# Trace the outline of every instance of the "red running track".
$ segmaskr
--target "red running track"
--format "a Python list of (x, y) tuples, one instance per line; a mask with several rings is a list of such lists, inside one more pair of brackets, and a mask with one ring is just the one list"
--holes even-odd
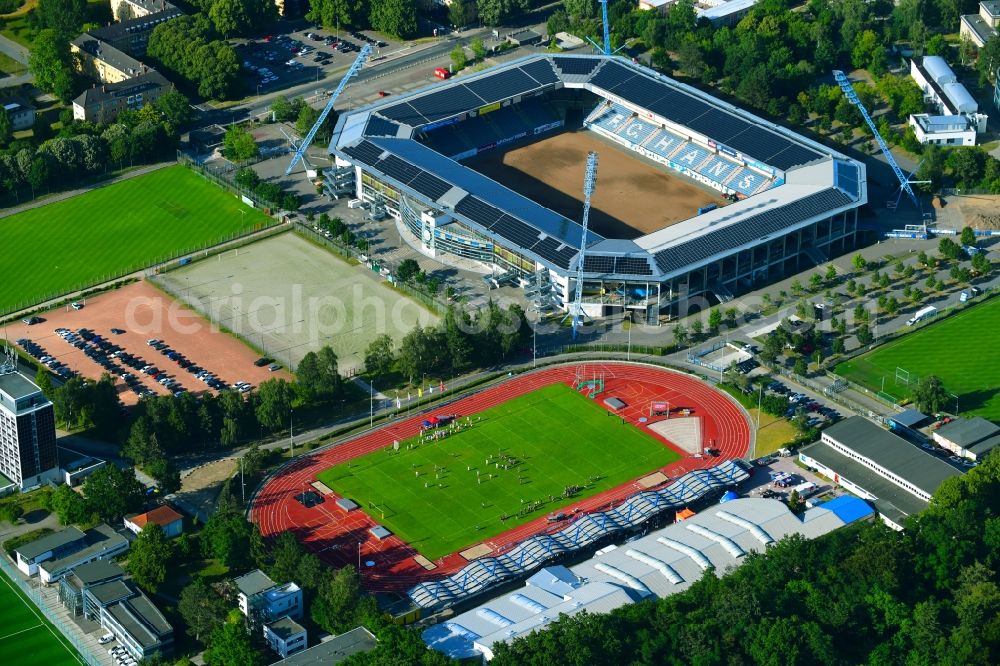
[[(310, 551), (332, 566), (358, 565), (359, 561), (375, 565), (363, 567), (364, 586), (371, 591), (405, 591), (417, 583), (451, 574), (468, 563), (456, 552), (434, 562), (435, 568), (428, 571), (414, 560), (417, 551), (394, 535), (379, 542), (366, 531), (378, 523), (360, 509), (346, 513), (335, 504), (337, 495), (327, 495), (321, 503), (308, 509), (294, 497), (310, 487), (318, 473), (330, 467), (392, 445), (393, 441), (417, 436), (426, 414), (418, 414), (392, 423), (326, 450), (301, 457), (267, 482), (254, 499), (250, 518), (259, 525), (266, 538), (291, 529)], [(672, 407), (690, 407), (701, 420), (703, 445), (721, 449), (720, 458), (693, 457), (651, 431), (647, 432), (685, 457), (659, 470), (671, 478), (730, 459), (743, 457), (749, 449), (750, 427), (741, 409), (727, 396), (694, 377), (651, 366), (620, 363), (583, 363), (544, 369), (519, 376), (450, 404), (445, 410), (462, 416), (471, 415), (553, 383), (573, 384), (577, 377), (605, 376), (605, 397), (618, 397), (628, 405), (620, 414), (629, 422), (641, 428), (640, 417), (648, 417), (651, 401), (668, 401)], [(508, 549), (522, 540), (549, 529), (560, 529), (563, 525), (550, 525), (544, 516), (486, 540), (492, 555)], [(586, 512), (609, 508), (641, 490), (635, 479), (569, 506), (564, 510)]]

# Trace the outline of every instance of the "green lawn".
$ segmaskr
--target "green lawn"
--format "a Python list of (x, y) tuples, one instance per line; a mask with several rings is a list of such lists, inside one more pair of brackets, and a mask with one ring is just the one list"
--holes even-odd
[[(881, 390), (884, 382), (884, 391), (898, 399), (909, 398), (917, 378), (934, 373), (941, 378), (947, 391), (958, 396), (958, 406), (961, 413), (981, 416), (1000, 423), (1000, 347), (992, 343), (992, 337), (1000, 328), (1000, 299), (994, 299), (969, 308), (958, 314), (904, 336), (869, 353), (838, 365), (835, 372), (875, 391)], [(910, 384), (898, 383), (896, 377), (897, 366), (910, 373)]]
[[(557, 383), (472, 416), (472, 426), (435, 443), (401, 442), (399, 452), (378, 451), (321, 472), (319, 479), (340, 494), (358, 502), (365, 511), (431, 560), (492, 537), (535, 518), (632, 479), (638, 478), (679, 458), (676, 453), (651, 436), (611, 415), (602, 407), (568, 387)], [(573, 485), (584, 486), (574, 497), (562, 498), (565, 487)], [(521, 514), (523, 503), (542, 502), (535, 510)], [(505, 471), (500, 455), (518, 460)]]
[(47, 666), (58, 666), (84, 663), (77, 655), (66, 638), (48, 622), (31, 601), (26, 598), (4, 574), (0, 572), (0, 664), (7, 666), (25, 666), (43, 663)]
[(32, 209), (0, 220), (0, 232), (5, 240), (6, 250), (0, 257), (0, 275), (4, 275), (4, 287), (0, 294), (0, 313), (20, 309), (69, 291), (80, 289), (220, 241), (246, 229), (268, 225), (269, 218), (184, 166), (177, 165), (110, 185), (58, 202)]

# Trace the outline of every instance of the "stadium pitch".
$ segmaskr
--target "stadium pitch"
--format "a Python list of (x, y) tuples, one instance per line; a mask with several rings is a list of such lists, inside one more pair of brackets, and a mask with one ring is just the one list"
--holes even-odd
[(6, 666), (27, 666), (31, 664), (84, 664), (65, 638), (48, 622), (31, 602), (6, 578), (5, 574), (0, 573), (0, 662)]
[[(884, 392), (899, 400), (910, 398), (919, 378), (931, 374), (939, 376), (948, 392), (958, 396), (958, 408), (961, 413), (981, 416), (1000, 423), (1000, 347), (989, 343), (989, 332), (1000, 329), (1000, 298), (972, 306), (960, 313), (920, 329), (879, 347), (869, 353), (838, 365), (834, 370), (837, 374), (877, 392), (884, 386)], [(955, 409), (952, 401), (948, 409)]]
[[(659, 441), (612, 414), (564, 384), (552, 384), (476, 414), (458, 414), (459, 429), (453, 433), (447, 426), (439, 429), (449, 434), (441, 440), (421, 443), (418, 437), (400, 442), (398, 452), (389, 449), (377, 451), (322, 471), (317, 478), (342, 496), (355, 500), (363, 510), (432, 561), (511, 529), (543, 515), (667, 465), (681, 457)], [(570, 486), (580, 486), (577, 491), (564, 496)]]
[(672, 174), (636, 153), (625, 149), (584, 128), (541, 139), (506, 151), (495, 149), (465, 161), (466, 165), (570, 219), (578, 220), (582, 212), (583, 185), (587, 153), (592, 150), (599, 153), (598, 179), (592, 200), (590, 227), (604, 237), (630, 239), (653, 232), (694, 216), (699, 208), (711, 203), (721, 206), (727, 202), (719, 193), (677, 174)]
[(185, 167), (178, 165), (95, 189), (68, 199), (22, 212), (0, 221), (7, 248), (0, 262), (0, 272), (4, 277), (4, 288), (0, 298), (0, 313), (23, 309), (42, 301), (144, 268), (187, 252), (210, 246), (244, 231), (269, 225), (270, 219)]

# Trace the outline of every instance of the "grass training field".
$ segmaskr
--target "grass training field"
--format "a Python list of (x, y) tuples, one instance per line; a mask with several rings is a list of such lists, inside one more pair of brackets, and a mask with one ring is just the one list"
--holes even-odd
[[(659, 441), (620, 419), (566, 385), (554, 384), (474, 415), (460, 415), (459, 422), (470, 416), (472, 425), (439, 441), (421, 444), (416, 439), (400, 443), (400, 452), (378, 451), (329, 469), (320, 474), (318, 479), (342, 495), (359, 502), (361, 508), (431, 560), (484, 540), (581, 499), (643, 475), (677, 460), (680, 456)], [(562, 498), (565, 487), (575, 485), (585, 487), (572, 498)], [(522, 507), (538, 500), (542, 503), (532, 511), (522, 513)], [(503, 455), (515, 460), (505, 471)]]
[(4, 574), (0, 572), (0, 664), (7, 666), (25, 666), (43, 663), (47, 666), (62, 666), (68, 664), (83, 664), (68, 642), (44, 617), (41, 613), (16, 587)]
[[(976, 305), (942, 321), (930, 325), (877, 348), (872, 352), (838, 365), (835, 372), (876, 392), (881, 390), (884, 376), (884, 391), (898, 399), (909, 398), (918, 378), (934, 373), (941, 378), (947, 391), (957, 395), (960, 413), (977, 415), (1000, 423), (1000, 347), (992, 343), (992, 336), (1000, 327), (1000, 298)], [(901, 368), (909, 373), (909, 384), (897, 381), (896, 368)]]
[(0, 313), (23, 308), (59, 294), (93, 285), (102, 280), (144, 268), (156, 262), (216, 243), (248, 228), (264, 226), (271, 221), (263, 213), (242, 204), (237, 198), (183, 166), (178, 165), (93, 190), (69, 199), (35, 208), (0, 220), (0, 229), (7, 248), (0, 260), (0, 275), (4, 275), (4, 288), (0, 294)]

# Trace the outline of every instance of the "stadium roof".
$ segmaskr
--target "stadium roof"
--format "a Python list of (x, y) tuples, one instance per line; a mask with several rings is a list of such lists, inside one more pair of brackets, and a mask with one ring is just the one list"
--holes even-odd
[(863, 166), (835, 151), (695, 89), (617, 56), (536, 54), (372, 104), (341, 115), (330, 146), (331, 152), (382, 177), (418, 203), (438, 209), (483, 235), (514, 246), (529, 258), (564, 272), (574, 266), (582, 235), (578, 222), (562, 216), (414, 140), (413, 136), (493, 109), (506, 100), (524, 100), (533, 95), (563, 88), (586, 89), (665, 128), (685, 128), (683, 133), (749, 167), (771, 174), (777, 184), (764, 192), (631, 241), (604, 238), (592, 232), (588, 237), (588, 259), (584, 271), (590, 276), (663, 279), (682, 274), (717, 257), (767, 241), (772, 234), (787, 232), (865, 203), (867, 196)]
[(738, 565), (746, 553), (764, 551), (768, 545), (793, 534), (816, 538), (847, 524), (836, 512), (819, 507), (806, 510), (800, 517), (793, 514), (785, 504), (777, 500), (742, 498), (709, 508), (689, 519), (602, 552), (570, 569), (572, 585), (555, 593), (537, 584), (536, 579), (566, 578), (565, 573), (544, 569), (523, 586), (423, 631), (423, 638), (428, 645), (455, 658), (467, 658), (482, 654), (489, 658), (494, 644), (543, 629), (562, 614), (572, 615), (581, 611), (603, 613), (644, 598), (663, 597), (686, 589), (708, 571), (720, 573)]
[(911, 443), (889, 432), (878, 425), (860, 416), (854, 416), (823, 430), (823, 441), (831, 439), (929, 494), (933, 494), (944, 480), (962, 473), (944, 461)]

